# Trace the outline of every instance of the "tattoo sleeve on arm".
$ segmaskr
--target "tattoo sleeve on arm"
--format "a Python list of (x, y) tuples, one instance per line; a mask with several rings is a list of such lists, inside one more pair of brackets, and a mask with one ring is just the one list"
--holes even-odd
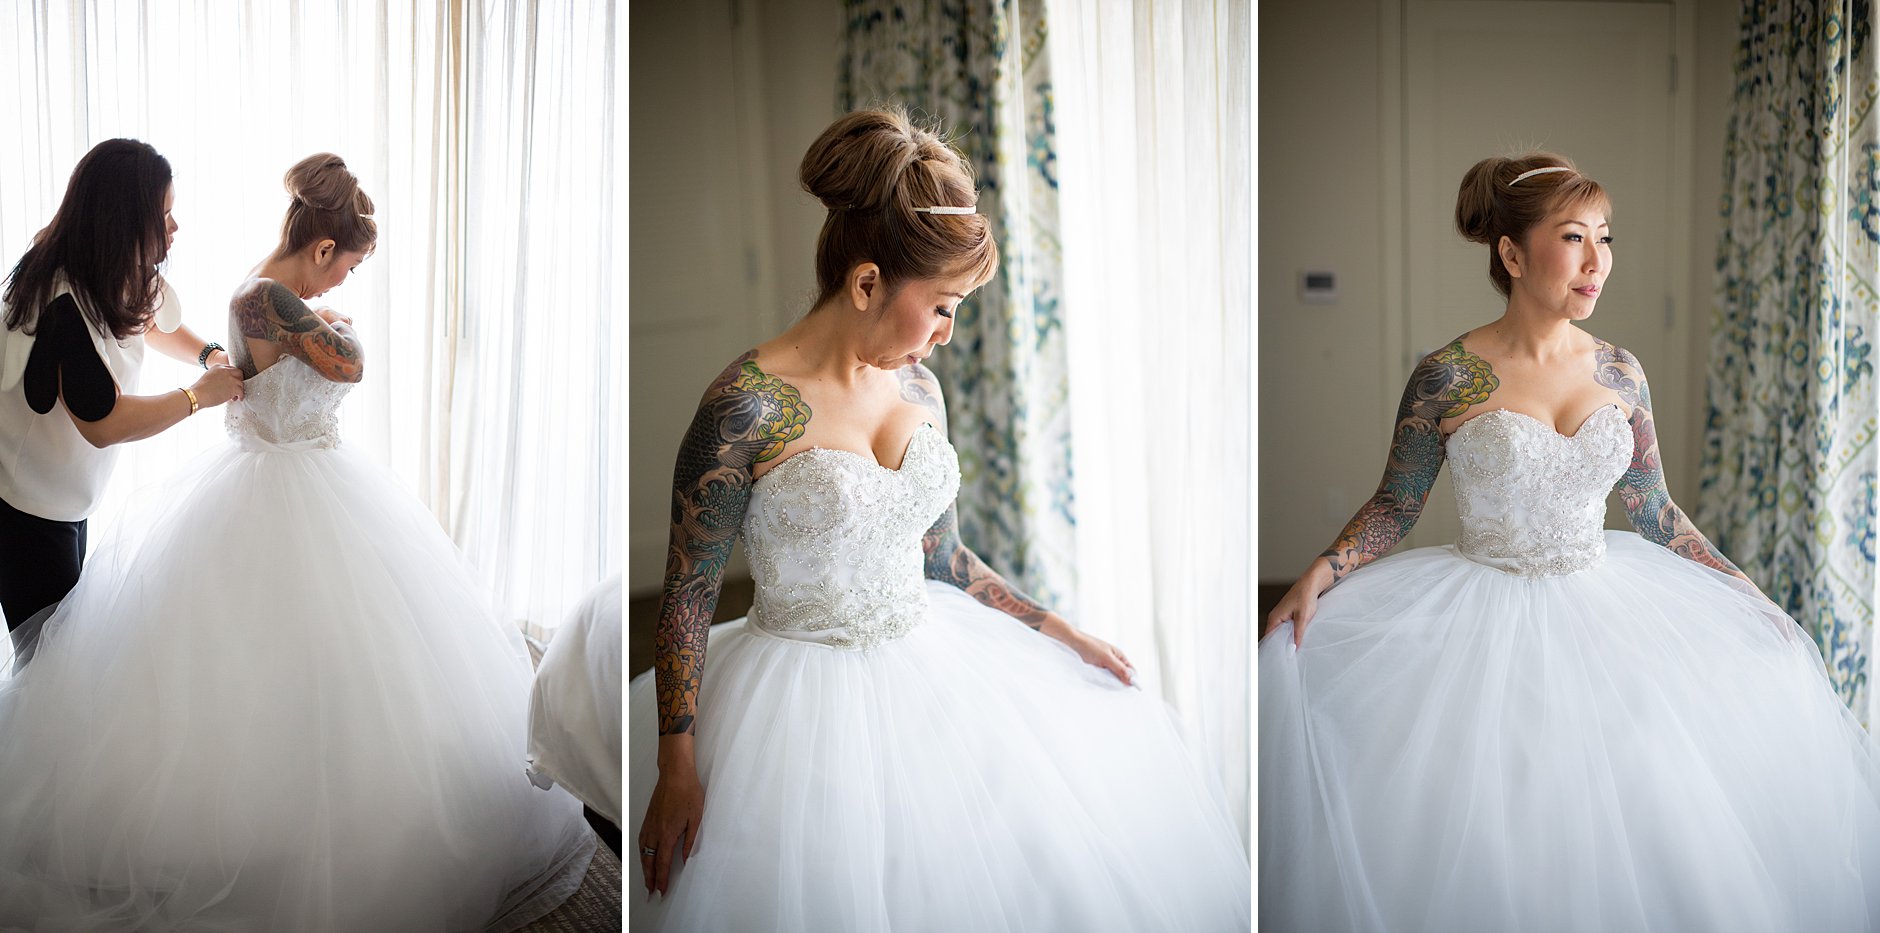
[[(277, 282), (265, 281), (236, 295), (231, 307), (231, 331), (241, 337), (276, 342), (285, 353), (301, 359), (330, 381), (356, 383), (363, 377), (363, 349), (353, 328), (344, 322), (329, 323), (318, 316), (291, 290)], [(258, 373), (244, 340), (237, 339), (230, 358), (250, 378)]]
[(1335, 582), (1359, 567), (1384, 555), (1407, 535), (1416, 522), (1445, 460), (1441, 422), (1485, 401), (1500, 383), (1487, 361), (1465, 349), (1459, 337), (1449, 345), (1425, 358), (1411, 373), (1397, 412), (1386, 468), (1375, 494), (1361, 506), (1323, 556), (1329, 559)]
[[(1036, 631), (1050, 615), (1048, 610), (1015, 587), (963, 544), (958, 532), (956, 506), (951, 505), (923, 536), (924, 572), (927, 578), (955, 585), (986, 606), (1006, 613)], [(936, 378), (925, 366), (917, 364), (897, 370), (903, 400), (921, 405), (932, 412), (934, 425), (944, 433), (947, 423), (943, 396)]]
[(963, 544), (957, 530), (957, 508), (951, 505), (923, 536), (922, 545), (925, 554), (924, 573), (927, 578), (950, 584), (961, 589), (986, 606), (1004, 612), (1035, 630), (1041, 627), (1050, 614), (1042, 605), (1014, 587)]
[(1616, 486), (1630, 522), (1641, 536), (1691, 560), (1748, 580), (1695, 526), (1670, 497), (1663, 472), (1648, 384), (1640, 362), (1629, 352), (1601, 340), (1596, 353), (1596, 379), (1600, 385), (1613, 389), (1631, 409), (1630, 420), (1634, 441), (1633, 459)]
[(793, 386), (760, 370), (751, 350), (734, 362), (709, 386), (681, 443), (674, 471), (668, 558), (653, 645), (660, 735), (692, 732), (709, 628), (720, 592), (723, 572), (750, 499), (754, 465), (777, 457), (789, 442), (803, 436), (812, 413)]

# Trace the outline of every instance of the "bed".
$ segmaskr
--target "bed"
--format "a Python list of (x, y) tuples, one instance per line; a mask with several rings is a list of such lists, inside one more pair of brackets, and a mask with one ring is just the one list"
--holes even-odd
[(552, 637), (537, 670), (531, 693), (528, 739), (529, 778), (540, 787), (560, 786), (584, 802), (594, 816), (610, 824), (596, 828), (618, 852), (621, 817), (622, 688), (622, 577), (616, 575), (592, 589)]

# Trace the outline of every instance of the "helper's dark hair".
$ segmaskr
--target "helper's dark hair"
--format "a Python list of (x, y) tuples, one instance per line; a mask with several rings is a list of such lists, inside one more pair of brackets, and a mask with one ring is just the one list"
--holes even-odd
[(35, 333), (40, 312), (51, 299), (61, 273), (77, 297), (79, 308), (94, 328), (122, 340), (146, 329), (160, 301), (160, 283), (156, 266), (167, 258), (167, 232), (164, 202), (173, 180), (168, 161), (146, 142), (121, 138), (98, 143), (75, 166), (59, 209), (10, 272), (3, 295), (8, 307), (4, 325), (12, 329)]

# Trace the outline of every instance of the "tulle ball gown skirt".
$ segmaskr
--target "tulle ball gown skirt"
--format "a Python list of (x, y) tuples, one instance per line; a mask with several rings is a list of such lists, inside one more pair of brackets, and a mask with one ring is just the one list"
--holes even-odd
[(1628, 533), (1608, 532), (1604, 560), (1564, 576), (1527, 578), (1466, 558), (1453, 547), (1416, 549), (1357, 571), (1324, 597), (1297, 650), (1287, 624), (1259, 644), (1261, 929), (1305, 933), (1344, 931), (1596, 931), (1830, 933), (1880, 930), (1880, 769), (1873, 742), (1831, 691), (1816, 647), (1790, 619), (1725, 576)]
[[(1081, 662), (1073, 653), (945, 584), (927, 583), (927, 618), (907, 634), (864, 650), (842, 650), (772, 634), (744, 619), (713, 628), (694, 747), (706, 797), (697, 851), (676, 873), (666, 894), (649, 900), (636, 877), (628, 883), (629, 920), (634, 930), (978, 933), (1068, 931), (1243, 931), (1249, 929), (1249, 862), (1218, 790), (1178, 734), (1164, 704)], [(629, 839), (638, 832), (658, 772), (653, 678), (643, 674), (629, 686)]]
[(36, 655), (20, 675), (0, 685), (0, 929), (56, 931), (451, 931), (513, 928), (553, 908), (581, 879), (594, 844), (573, 798), (532, 788), (524, 775), (524, 726), (529, 667), (520, 636), (498, 621), (458, 553), (427, 512), (382, 469), (344, 450), (245, 450), (233, 445), (148, 497), (155, 505), (108, 533), (77, 588), (47, 624)]

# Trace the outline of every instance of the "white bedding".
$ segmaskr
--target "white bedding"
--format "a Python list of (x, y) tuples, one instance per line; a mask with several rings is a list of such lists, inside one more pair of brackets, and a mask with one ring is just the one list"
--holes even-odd
[(622, 676), (622, 578), (617, 575), (593, 588), (552, 637), (535, 677), (531, 695), (528, 746), (531, 779), (540, 785), (559, 784), (618, 827), (621, 823)]

